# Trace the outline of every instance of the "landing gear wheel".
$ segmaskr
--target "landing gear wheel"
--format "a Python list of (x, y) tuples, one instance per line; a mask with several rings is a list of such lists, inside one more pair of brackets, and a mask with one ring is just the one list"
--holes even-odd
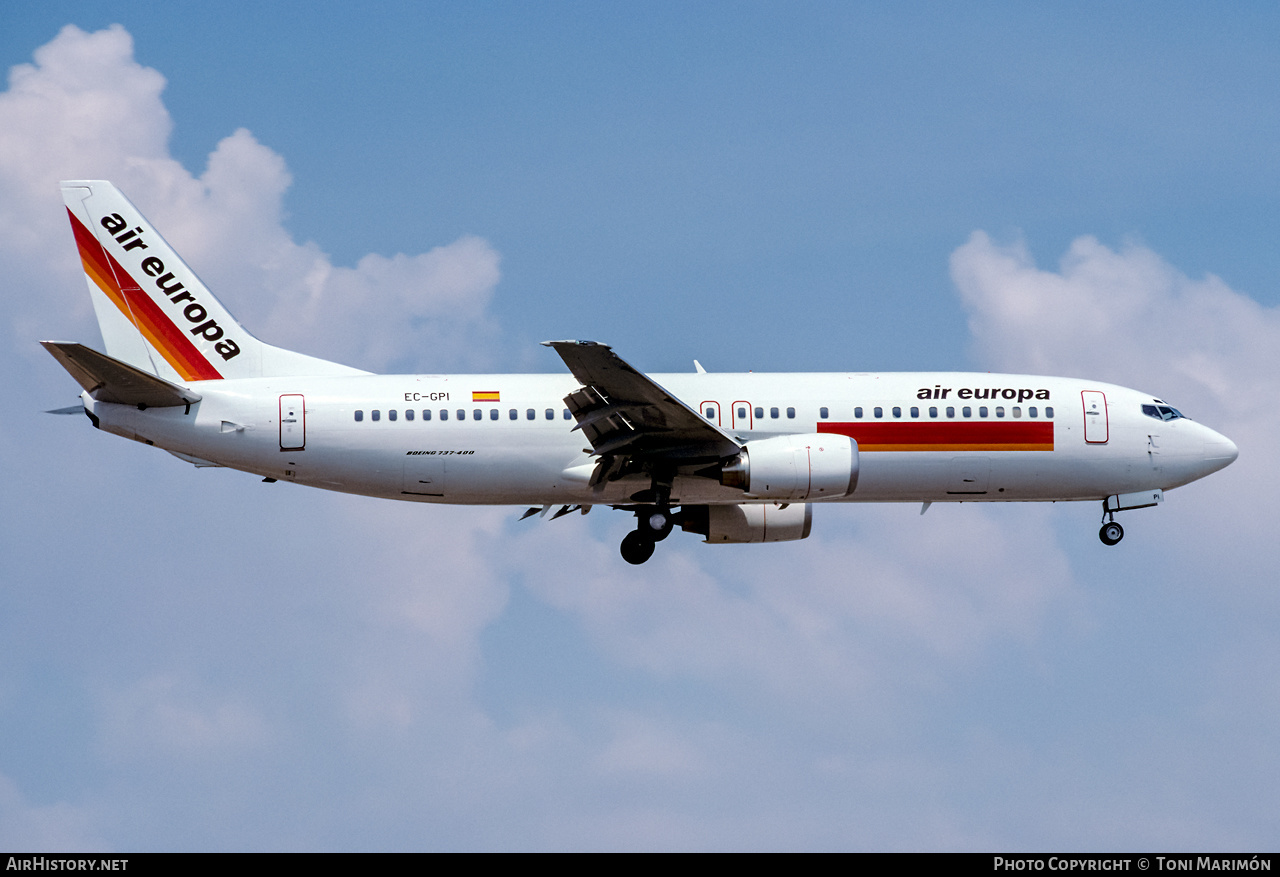
[(1122, 526), (1118, 523), (1113, 521), (1103, 524), (1099, 532), (1099, 538), (1105, 545), (1112, 546), (1120, 542), (1123, 537), (1124, 533)]
[(643, 564), (653, 555), (656, 544), (643, 533), (638, 530), (630, 533), (623, 539), (620, 549), (623, 559), (629, 563), (635, 565)]

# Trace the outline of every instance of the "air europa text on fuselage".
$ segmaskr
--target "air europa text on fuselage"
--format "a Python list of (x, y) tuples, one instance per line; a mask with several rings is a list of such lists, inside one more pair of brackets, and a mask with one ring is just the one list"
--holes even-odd
[[(225, 331), (215, 320), (209, 318), (208, 312), (170, 271), (166, 271), (163, 261), (156, 256), (146, 256), (139, 265), (144, 273), (155, 279), (155, 286), (175, 304), (185, 301), (190, 302), (183, 308), (182, 315), (195, 326), (189, 329), (189, 333), (215, 343), (214, 350), (226, 361), (241, 353), (238, 344), (229, 338), (224, 339)], [(125, 251), (136, 249), (146, 250), (147, 246), (141, 235), (141, 225), (128, 231), (128, 224), (117, 212), (101, 218), (100, 224)]]
[(1021, 403), (1030, 400), (1051, 400), (1049, 389), (1011, 388), (962, 388), (955, 390), (936, 384), (934, 388), (920, 388), (917, 393), (917, 398), (922, 400), (935, 399), (945, 399), (954, 391), (957, 399), (987, 399), (991, 400), (1002, 399)]

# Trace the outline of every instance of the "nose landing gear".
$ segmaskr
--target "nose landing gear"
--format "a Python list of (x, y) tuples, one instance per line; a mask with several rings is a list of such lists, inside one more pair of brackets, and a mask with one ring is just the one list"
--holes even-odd
[(1103, 524), (1099, 532), (1099, 538), (1105, 545), (1112, 546), (1120, 542), (1124, 534), (1124, 529), (1113, 519), (1116, 512), (1155, 506), (1163, 502), (1163, 489), (1151, 489), (1137, 492), (1108, 496), (1103, 501)]

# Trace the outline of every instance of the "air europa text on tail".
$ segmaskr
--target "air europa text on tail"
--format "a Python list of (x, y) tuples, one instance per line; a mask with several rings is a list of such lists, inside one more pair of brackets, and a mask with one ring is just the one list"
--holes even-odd
[[(173, 303), (190, 302), (182, 309), (183, 316), (194, 325), (189, 329), (189, 333), (215, 343), (213, 348), (224, 360), (230, 360), (241, 352), (236, 341), (224, 337), (224, 329), (213, 319), (209, 318), (208, 312), (170, 271), (166, 271), (163, 261), (155, 256), (148, 256), (142, 259), (140, 266), (144, 273), (155, 279), (155, 286)], [(128, 223), (116, 212), (101, 218), (100, 224), (125, 251), (148, 248), (141, 235), (142, 231), (141, 225), (128, 231)]]

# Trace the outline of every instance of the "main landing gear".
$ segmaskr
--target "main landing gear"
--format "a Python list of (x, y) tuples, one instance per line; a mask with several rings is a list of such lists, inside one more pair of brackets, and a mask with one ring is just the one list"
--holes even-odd
[(624, 560), (633, 565), (643, 564), (653, 555), (656, 543), (666, 538), (671, 532), (677, 520), (670, 507), (670, 496), (675, 473), (674, 468), (653, 469), (651, 488), (632, 495), (632, 500), (643, 504), (633, 507), (636, 517), (636, 530), (626, 536), (620, 546), (620, 551)]
[(623, 558), (629, 563), (635, 565), (643, 564), (653, 555), (656, 543), (663, 540), (671, 533), (674, 523), (674, 518), (669, 508), (651, 506), (636, 510), (637, 529), (626, 536), (621, 544), (620, 551)]

